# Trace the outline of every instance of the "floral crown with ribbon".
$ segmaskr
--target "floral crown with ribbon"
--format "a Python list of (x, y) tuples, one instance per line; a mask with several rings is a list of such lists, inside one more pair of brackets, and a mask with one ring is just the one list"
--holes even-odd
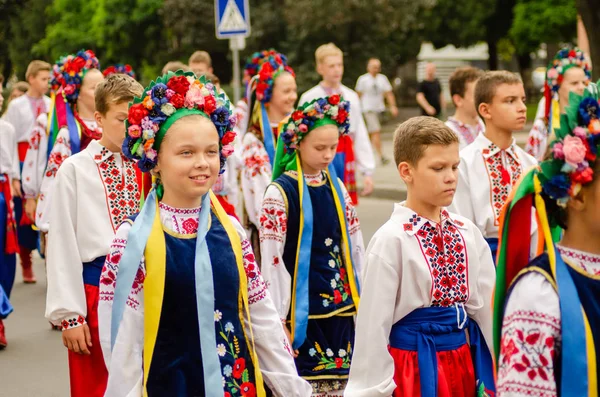
[(75, 103), (77, 101), (80, 89), (86, 72), (91, 69), (99, 69), (100, 65), (98, 60), (92, 50), (81, 50), (74, 55), (72, 54), (61, 57), (53, 66), (52, 74), (51, 87), (53, 91), (57, 92), (61, 90), (66, 99), (71, 103)]
[(264, 60), (272, 56), (274, 57), (278, 56), (283, 58), (287, 62), (284, 55), (279, 53), (273, 49), (254, 52), (251, 56), (247, 58), (246, 63), (244, 69), (244, 77), (248, 80), (252, 79), (258, 72), (261, 66), (264, 62)]
[(548, 66), (546, 76), (546, 82), (553, 96), (556, 96), (564, 78), (564, 74), (570, 67), (579, 67), (585, 71), (588, 83), (591, 79), (591, 69), (589, 64), (586, 59), (584, 52), (577, 48), (571, 48), (567, 47), (560, 50), (555, 56)]
[(102, 71), (102, 72), (105, 78), (112, 74), (125, 74), (133, 78), (134, 79), (136, 79), (136, 75), (132, 67), (128, 64), (116, 64), (110, 66)]
[(566, 113), (561, 115), (560, 128), (555, 130), (556, 139), (551, 145), (550, 158), (540, 164), (540, 179), (543, 191), (547, 196), (556, 201), (558, 205), (564, 208), (570, 198), (576, 196), (579, 192), (581, 187), (592, 182), (594, 174), (594, 166), (597, 159), (598, 149), (600, 142), (600, 105), (598, 101), (598, 84), (590, 83), (582, 96), (575, 93), (570, 93), (569, 104), (566, 109)]
[(277, 53), (274, 55), (270, 55), (266, 58), (264, 60), (258, 71), (258, 73), (253, 79), (257, 79), (256, 84), (256, 98), (263, 104), (270, 102), (275, 81), (278, 76), (284, 71), (289, 73), (295, 77), (295, 73), (291, 67), (287, 65), (287, 60), (284, 55)]
[(281, 132), (281, 138), (284, 142), (286, 151), (290, 153), (296, 150), (299, 144), (309, 131), (321, 126), (329, 124), (338, 126), (340, 136), (348, 133), (350, 125), (349, 113), (350, 107), (350, 103), (344, 100), (341, 96), (336, 94), (329, 97), (318, 98), (301, 106), (291, 114), (289, 118), (283, 125)]
[(151, 83), (145, 90), (141, 98), (136, 97), (130, 105), (126, 122), (126, 135), (123, 145), (123, 152), (126, 157), (136, 160), (141, 171), (147, 172), (153, 169), (157, 164), (160, 145), (167, 131), (175, 121), (185, 116), (192, 115), (201, 115), (209, 119), (216, 127), (220, 140), (220, 151), (221, 173), (226, 160), (233, 152), (232, 142), (236, 139), (233, 129), (237, 120), (233, 114), (230, 102), (224, 93), (218, 93), (215, 86), (204, 76), (197, 77), (193, 72), (185, 72), (181, 71), (169, 72)]

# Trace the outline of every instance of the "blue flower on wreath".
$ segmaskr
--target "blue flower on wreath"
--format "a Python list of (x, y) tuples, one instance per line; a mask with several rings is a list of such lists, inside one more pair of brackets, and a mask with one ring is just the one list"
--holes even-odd
[(164, 104), (168, 102), (168, 99), (166, 95), (166, 92), (168, 88), (167, 85), (163, 84), (164, 83), (159, 83), (154, 86), (151, 91), (151, 96), (153, 103), (154, 101), (155, 106), (158, 105), (159, 107)]
[(220, 138), (226, 132), (229, 126), (229, 111), (224, 107), (219, 107), (212, 113), (211, 118), (212, 121), (217, 128)]
[(579, 106), (579, 117), (582, 123), (581, 125), (588, 126), (592, 119), (600, 119), (600, 106), (596, 100), (588, 97), (589, 98), (584, 98), (581, 102)]
[(554, 176), (543, 185), (543, 190), (547, 195), (553, 199), (558, 200), (569, 196), (569, 191), (571, 186), (571, 182), (568, 176), (562, 173)]

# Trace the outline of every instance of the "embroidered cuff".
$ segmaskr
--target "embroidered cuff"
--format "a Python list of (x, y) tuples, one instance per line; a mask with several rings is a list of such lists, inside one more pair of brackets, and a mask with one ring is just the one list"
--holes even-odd
[(67, 330), (81, 326), (85, 324), (86, 322), (83, 316), (80, 315), (76, 317), (67, 318), (61, 321), (61, 325), (62, 331)]

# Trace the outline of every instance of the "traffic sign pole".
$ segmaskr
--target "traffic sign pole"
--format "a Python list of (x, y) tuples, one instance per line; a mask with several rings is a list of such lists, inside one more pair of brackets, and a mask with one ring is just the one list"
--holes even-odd
[(232, 51), (233, 71), (233, 82), (232, 80), (233, 88), (233, 96), (235, 105), (240, 99), (240, 90), (241, 86), (240, 75), (240, 70), (239, 49), (235, 42), (238, 38), (230, 38), (230, 47)]

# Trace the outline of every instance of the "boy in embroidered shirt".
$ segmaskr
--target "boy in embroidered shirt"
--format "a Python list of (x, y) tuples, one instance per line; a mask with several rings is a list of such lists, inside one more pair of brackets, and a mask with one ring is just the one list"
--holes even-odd
[(485, 126), (483, 122), (479, 117), (474, 101), (475, 86), (479, 78), (484, 74), (482, 70), (472, 67), (463, 67), (455, 70), (449, 78), (449, 86), (452, 100), (456, 108), (454, 116), (449, 117), (445, 124), (457, 134), (459, 141), (459, 150), (461, 150), (473, 142), (479, 134), (485, 132)]
[(480, 230), (490, 246), (494, 260), (496, 256), (500, 212), (513, 186), (524, 172), (537, 164), (536, 160), (517, 145), (513, 136), (513, 131), (520, 131), (526, 123), (525, 93), (522, 81), (518, 75), (505, 71), (494, 71), (485, 73), (479, 80), (475, 88), (475, 103), (479, 114), (486, 123), (486, 132), (478, 136), (473, 143), (460, 152), (459, 178), (455, 196), (450, 210), (471, 220)]
[[(466, 218), (450, 213), (444, 208), (451, 203), (456, 188), (459, 159), (457, 137), (444, 123), (434, 118), (424, 116), (410, 119), (399, 126), (394, 135), (394, 157), (401, 177), (407, 186), (407, 201), (396, 205), (390, 220), (377, 231), (367, 249), (360, 303), (357, 319), (355, 347), (349, 382), (345, 393), (346, 397), (464, 396), (475, 397), (476, 389), (494, 391), (493, 366), (489, 347), (492, 341), (491, 300), (495, 278), (495, 271), (489, 248), (478, 229)], [(469, 330), (469, 345), (464, 333)]]
[[(274, 300), (281, 319), (297, 352), (296, 363), (298, 373), (312, 383), (314, 396), (341, 397), (346, 384), (352, 357), (354, 338), (354, 318), (358, 305), (358, 277), (363, 259), (364, 247), (360, 225), (350, 198), (330, 163), (335, 156), (339, 137), (347, 132), (349, 126), (348, 111), (349, 103), (335, 95), (315, 100), (299, 107), (281, 128), (274, 165), (273, 182), (266, 190), (260, 217), (261, 229), (262, 272)], [(302, 286), (293, 290), (292, 285)]]
[[(25, 159), (29, 146), (29, 137), (38, 116), (47, 112), (50, 104), (50, 98), (46, 96), (49, 86), (51, 65), (44, 61), (34, 60), (28, 66), (26, 73), (26, 79), (29, 84), (29, 88), (26, 93), (10, 102), (3, 119), (12, 124), (15, 130), (18, 153), (18, 160), (20, 164), (20, 171), (23, 170)], [(15, 214), (18, 227), (19, 247), (19, 252), (23, 273), (23, 279), (25, 283), (36, 283), (32, 268), (32, 251), (37, 248), (38, 234), (32, 227), (34, 219), (30, 215), (34, 211), (28, 211), (32, 204), (25, 193), (23, 201), (22, 189), (18, 181), (16, 181), (14, 201), (15, 207)]]
[(103, 130), (102, 138), (98, 141), (91, 141), (84, 150), (68, 158), (62, 165), (57, 174), (54, 190), (55, 197), (49, 210), (51, 227), (48, 236), (47, 262), (48, 286), (46, 316), (53, 324), (62, 326), (64, 344), (69, 350), (69, 361), (71, 396), (78, 397), (103, 396), (106, 387), (107, 373), (98, 336), (98, 319), (97, 314), (100, 273), (116, 230), (123, 220), (139, 211), (141, 176), (134, 162), (121, 154), (121, 146), (125, 133), (124, 121), (127, 117), (128, 103), (142, 93), (142, 86), (130, 77), (123, 74), (113, 74), (97, 86), (95, 94), (96, 121)]

